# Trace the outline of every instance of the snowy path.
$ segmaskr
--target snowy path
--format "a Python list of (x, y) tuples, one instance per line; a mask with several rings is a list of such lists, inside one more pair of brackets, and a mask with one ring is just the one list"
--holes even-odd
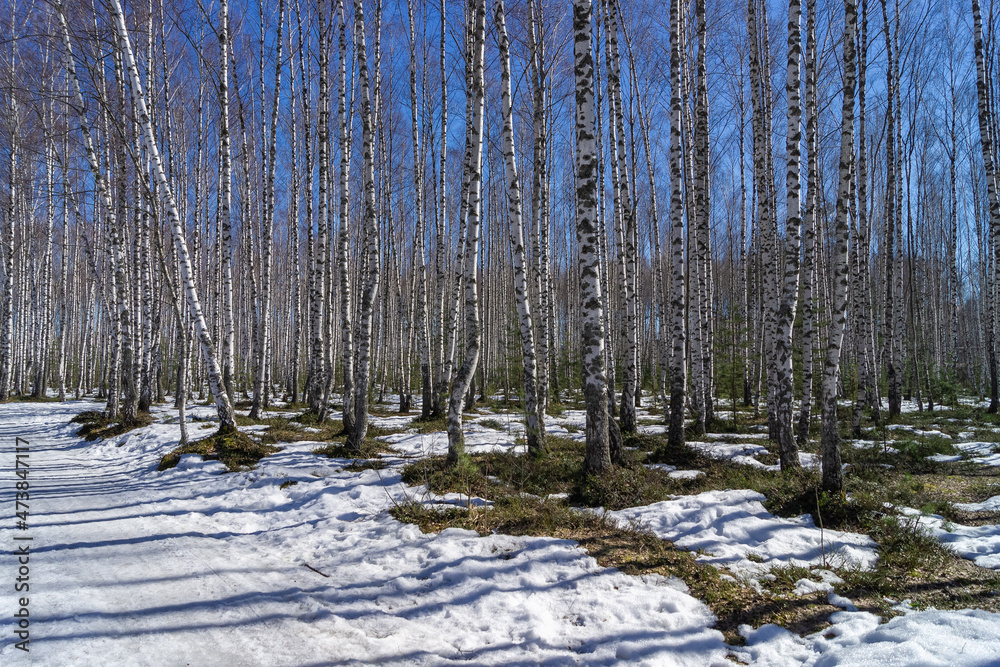
[[(169, 498), (191, 497), (198, 491), (175, 482), (159, 485), (159, 498), (147, 501), (146, 484), (137, 482), (127, 459), (94, 460), (91, 449), (71, 435), (76, 426), (64, 425), (79, 408), (55, 410), (39, 418), (35, 404), (5, 405), (0, 437), (4, 442), (18, 435), (31, 441), (31, 535), (34, 539), (31, 560), (31, 664), (55, 664), (90, 663), (146, 665), (203, 664), (209, 654), (217, 664), (273, 664), (274, 648), (293, 648), (287, 637), (293, 624), (298, 642), (327, 644), (335, 655), (334, 636), (308, 635), (309, 625), (298, 622), (290, 603), (281, 611), (259, 606), (262, 600), (292, 601), (300, 586), (308, 585), (302, 569), (270, 553), (246, 554), (225, 537), (235, 535), (209, 516), (163, 513)], [(2, 481), (13, 479), (8, 460), (4, 461)], [(7, 646), (3, 660), (20, 657)], [(9, 482), (3, 490), (4, 507), (8, 507)], [(4, 546), (12, 539), (6, 530)]]
[[(572, 542), (542, 538), (482, 537), (457, 529), (430, 536), (388, 517), (383, 510), (409, 493), (392, 471), (343, 473), (335, 461), (308, 454), (314, 443), (290, 446), (250, 473), (221, 474), (221, 464), (186, 457), (181, 468), (156, 473), (157, 459), (176, 445), (176, 426), (160, 424), (106, 443), (81, 443), (68, 421), (84, 404), (0, 404), (0, 504), (5, 510), (0, 536), (4, 557), (2, 563), (0, 661), (1, 665), (158, 665), (507, 664), (612, 664), (625, 658), (640, 664), (723, 665), (726, 649), (706, 607), (661, 578), (637, 579), (600, 567)], [(31, 654), (15, 649), (11, 616), (16, 607), (11, 584), (17, 566), (9, 554), (16, 532), (13, 528), (13, 437), (27, 438), (31, 443)], [(329, 575), (327, 579), (302, 565), (304, 562)], [(286, 480), (299, 482), (287, 489), (278, 488)]]

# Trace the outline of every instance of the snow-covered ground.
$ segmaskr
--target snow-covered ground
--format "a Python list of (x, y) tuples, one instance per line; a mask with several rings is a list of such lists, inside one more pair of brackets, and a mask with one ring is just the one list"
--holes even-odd
[[(172, 410), (156, 408), (157, 424), (105, 442), (86, 443), (73, 435), (72, 414), (99, 404), (74, 402), (0, 404), (0, 505), (8, 509), (0, 524), (0, 618), (0, 665), (330, 665), (351, 664), (594, 665), (629, 664), (714, 666), (731, 665), (727, 655), (758, 665), (1000, 665), (1000, 616), (983, 612), (912, 612), (881, 626), (870, 613), (840, 611), (827, 631), (801, 639), (773, 625), (745, 632), (747, 647), (726, 647), (707, 606), (687, 594), (683, 582), (656, 576), (631, 577), (600, 566), (571, 540), (482, 536), (453, 528), (431, 536), (390, 517), (386, 510), (403, 501), (445, 502), (399, 480), (402, 463), (441, 449), (443, 434), (399, 434), (388, 438), (400, 450), (383, 470), (346, 471), (349, 461), (313, 456), (314, 442), (291, 443), (250, 472), (224, 473), (223, 464), (185, 455), (177, 468), (157, 473), (158, 459), (176, 446), (179, 433)], [(773, 562), (816, 561), (832, 551), (865, 559), (872, 553), (865, 537), (826, 531), (819, 545), (811, 522), (777, 519), (764, 512), (755, 493), (738, 490), (699, 495), (621, 512), (623, 520), (634, 519), (738, 572), (750, 553)], [(15, 648), (15, 537), (30, 535), (30, 654)], [(14, 530), (14, 437), (30, 440), (30, 531)], [(501, 432), (482, 425), (469, 427), (466, 443), (479, 450), (513, 447), (518, 430), (512, 423)], [(212, 423), (191, 423), (192, 435), (210, 435)], [(394, 417), (374, 422), (387, 427), (405, 427), (405, 418)], [(210, 419), (211, 409), (194, 407), (192, 415)], [(572, 413), (557, 427), (574, 426)], [(803, 591), (824, 585), (803, 583)]]
[(624, 524), (637, 524), (682, 548), (704, 551), (701, 560), (726, 567), (737, 574), (752, 575), (763, 574), (776, 565), (871, 567), (876, 561), (875, 544), (868, 536), (831, 530), (821, 531), (808, 516), (786, 519), (773, 516), (763, 508), (764, 495), (748, 490), (725, 490), (680, 497), (646, 506), (610, 512), (609, 516)]

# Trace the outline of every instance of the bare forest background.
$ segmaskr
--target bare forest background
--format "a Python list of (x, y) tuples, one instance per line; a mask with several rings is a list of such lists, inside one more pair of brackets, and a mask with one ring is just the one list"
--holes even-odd
[(270, 0), (2, 0), (0, 91), (0, 398), (99, 395), (111, 420), (136, 421), (154, 401), (213, 400), (223, 429), (234, 426), (234, 405), (259, 416), (272, 400), (303, 404), (319, 418), (342, 419), (352, 447), (362, 446), (370, 401), (398, 400), (399, 409), (449, 421), (450, 461), (462, 461), (462, 409), (481, 399), (516, 406), (526, 414), (528, 449), (545, 451), (545, 413), (581, 399), (588, 405), (586, 470), (600, 473), (621, 458), (621, 434), (636, 430), (636, 404), (656, 406), (675, 442), (756, 410), (765, 413), (784, 468), (799, 466), (796, 452), (821, 423), (825, 487), (840, 489), (839, 436), (898, 413), (903, 398), (930, 409), (972, 394), (998, 403), (996, 302), (1000, 223), (995, 160), (999, 5), (911, 0), (773, 2), (554, 0)]

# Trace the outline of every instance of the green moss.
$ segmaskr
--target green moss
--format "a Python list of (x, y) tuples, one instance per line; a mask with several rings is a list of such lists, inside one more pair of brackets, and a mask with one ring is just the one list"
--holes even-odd
[(81, 428), (77, 431), (77, 435), (84, 438), (88, 441), (111, 438), (148, 425), (153, 422), (152, 416), (147, 413), (139, 412), (131, 422), (109, 420), (105, 413), (96, 411), (84, 411), (72, 418), (71, 422), (81, 424)]
[(251, 468), (261, 459), (280, 450), (280, 448), (258, 442), (238, 430), (223, 428), (206, 438), (178, 447), (161, 459), (158, 470), (164, 470), (175, 467), (183, 454), (199, 454), (206, 460), (218, 460), (225, 464), (230, 471), (234, 471)]
[(603, 507), (610, 510), (615, 510), (658, 502), (665, 499), (670, 495), (661, 473), (638, 466), (613, 466), (611, 470), (601, 474), (580, 475), (570, 497), (575, 501), (591, 507)]
[(430, 433), (442, 431), (447, 431), (447, 419), (445, 416), (437, 417), (432, 416), (428, 418), (418, 417), (413, 420), (412, 424), (418, 433)]
[(366, 459), (374, 458), (383, 453), (393, 453), (391, 446), (383, 441), (366, 438), (363, 443), (361, 449), (355, 449), (347, 447), (346, 442), (346, 435), (339, 441), (313, 450), (312, 453), (330, 458), (353, 459), (353, 458)]
[(351, 472), (360, 472), (366, 470), (381, 470), (386, 468), (388, 464), (384, 459), (368, 459), (366, 460), (358, 459), (351, 464), (343, 468), (344, 471)]

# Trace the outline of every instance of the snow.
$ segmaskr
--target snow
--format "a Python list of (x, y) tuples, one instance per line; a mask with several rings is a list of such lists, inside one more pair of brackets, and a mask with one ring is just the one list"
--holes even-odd
[[(326, 459), (309, 453), (316, 443), (292, 443), (251, 471), (223, 474), (223, 464), (186, 456), (182, 467), (156, 472), (157, 461), (177, 444), (177, 426), (158, 423), (107, 442), (85, 443), (73, 436), (72, 414), (98, 404), (0, 404), (0, 441), (19, 435), (31, 441), (32, 524), (31, 597), (31, 654), (24, 654), (7, 641), (0, 651), (0, 665), (267, 665), (342, 664), (613, 664), (622, 659), (647, 664), (722, 666), (727, 649), (707, 607), (672, 584), (629, 576), (599, 566), (573, 542), (549, 538), (490, 536), (454, 529), (431, 536), (389, 517), (385, 509), (426, 493), (401, 484), (397, 468), (344, 472), (348, 460)], [(14, 609), (13, 588), (0, 587), (0, 610)], [(0, 485), (0, 503), (13, 505), (12, 483)], [(12, 521), (0, 527), (0, 545), (12, 544)], [(12, 480), (10, 456), (4, 459), (1, 479)], [(193, 429), (194, 435), (209, 435), (213, 429)]]
[(706, 433), (703, 437), (709, 440), (767, 440), (769, 436), (765, 433), (742, 433), (738, 434), (728, 433)]
[(1000, 496), (993, 496), (985, 501), (974, 503), (954, 503), (954, 507), (960, 510), (973, 512), (992, 511), (1000, 511)]
[(935, 454), (926, 457), (926, 459), (931, 461), (943, 463), (954, 462), (958, 462), (963, 459), (962, 455)]
[(741, 633), (746, 639), (747, 645), (733, 651), (743, 662), (771, 667), (856, 667), (862, 665), (885, 667), (950, 667), (958, 665), (969, 667), (985, 667), (1000, 664), (1000, 615), (976, 610), (950, 611), (929, 610), (925, 611), (910, 611), (883, 624), (876, 615), (866, 612), (836, 612), (831, 617), (832, 626), (821, 632), (801, 638), (776, 625), (766, 625), (755, 630), (741, 625)]
[(951, 436), (937, 429), (927, 430), (922, 430), (912, 426), (904, 424), (890, 424), (885, 427), (889, 430), (897, 431), (897, 430), (910, 432), (914, 435), (920, 436), (937, 437), (945, 439), (951, 439)]
[[(770, 471), (780, 471), (780, 464), (769, 465), (761, 462), (755, 457), (768, 454), (768, 449), (758, 443), (746, 443), (708, 442), (688, 441), (688, 445), (714, 458), (729, 460), (735, 463), (759, 468)], [(819, 469), (822, 458), (815, 454), (804, 452), (799, 452), (799, 461), (803, 467)]]
[[(835, 612), (828, 630), (802, 638), (775, 626), (741, 629), (748, 646), (726, 647), (707, 606), (690, 596), (682, 580), (653, 575), (634, 577), (600, 566), (573, 541), (539, 537), (485, 536), (454, 528), (432, 535), (393, 519), (386, 510), (403, 502), (475, 504), (489, 501), (452, 494), (441, 497), (400, 482), (400, 468), (412, 458), (444, 451), (446, 434), (406, 432), (384, 438), (396, 447), (383, 470), (346, 471), (351, 459), (331, 459), (311, 454), (316, 442), (292, 442), (250, 471), (227, 473), (223, 464), (186, 454), (175, 469), (157, 472), (158, 459), (177, 446), (176, 411), (157, 406), (154, 424), (110, 440), (87, 443), (74, 436), (73, 413), (103, 407), (93, 402), (0, 404), (0, 505), (13, 506), (13, 462), (8, 445), (16, 435), (31, 441), (31, 654), (14, 648), (10, 621), (5, 621), (0, 665), (92, 666), (396, 664), (403, 665), (596, 665), (631, 664), (723, 667), (729, 654), (753, 665), (990, 665), (1000, 663), (1000, 616), (982, 611), (911, 611), (882, 625), (872, 613)], [(850, 564), (868, 568), (874, 561), (874, 545), (866, 536), (817, 529), (808, 516), (782, 520), (764, 511), (761, 495), (745, 489), (709, 492), (607, 514), (624, 523), (638, 522), (683, 548), (704, 550), (701, 559), (744, 576), (759, 576), (776, 564)], [(514, 451), (519, 417), (496, 415), (503, 432), (467, 421), (466, 441), (470, 451)], [(816, 568), (795, 586), (800, 595), (821, 592), (848, 610), (851, 604), (831, 591), (837, 575)], [(192, 439), (214, 433), (212, 406), (189, 406)], [(0, 585), (0, 610), (9, 620), (16, 596), (9, 583)], [(382, 428), (410, 428), (411, 415), (372, 418)], [(0, 546), (9, 550), (15, 532), (10, 519), (0, 522)], [(12, 573), (10, 551), (0, 556), (0, 571)], [(984, 530), (978, 545), (998, 553)], [(581, 415), (571, 414), (553, 427), (574, 423)], [(973, 534), (964, 535), (971, 554)]]
[(839, 565), (868, 568), (874, 565), (876, 559), (875, 544), (868, 536), (831, 530), (821, 531), (808, 515), (790, 519), (775, 517), (763, 508), (764, 495), (748, 490), (707, 491), (693, 496), (683, 496), (646, 506), (607, 512), (608, 516), (624, 525), (639, 525), (649, 529), (658, 536), (686, 549), (705, 551), (699, 558), (715, 565), (724, 566), (737, 574), (758, 576), (776, 565)]
[(672, 479), (687, 480), (696, 478), (705, 474), (702, 470), (678, 470), (675, 466), (667, 464), (644, 464), (645, 468), (666, 472), (668, 477)]
[(831, 583), (823, 582), (817, 582), (804, 578), (797, 581), (794, 591), (797, 595), (804, 595), (819, 591), (826, 592), (833, 592), (833, 586)]
[(731, 460), (736, 463), (757, 467), (768, 468), (754, 457), (764, 454), (768, 454), (768, 450), (761, 445), (754, 443), (735, 443), (688, 441), (688, 445), (714, 458)]
[[(938, 539), (941, 543), (958, 554), (972, 561), (978, 566), (994, 569), (1000, 569), (1000, 525), (967, 526), (951, 522), (938, 515), (921, 513), (918, 509), (899, 507), (899, 511), (905, 516), (910, 517), (922, 528)], [(976, 504), (956, 505), (964, 509), (977, 509)], [(997, 499), (991, 499), (982, 505), (988, 508), (987, 504)]]
[(1000, 466), (1000, 453), (995, 453), (995, 450), (1000, 447), (1000, 443), (990, 442), (985, 442), (972, 441), (968, 442), (959, 442), (955, 443), (954, 447), (968, 455), (973, 455), (970, 461), (996, 467)]

